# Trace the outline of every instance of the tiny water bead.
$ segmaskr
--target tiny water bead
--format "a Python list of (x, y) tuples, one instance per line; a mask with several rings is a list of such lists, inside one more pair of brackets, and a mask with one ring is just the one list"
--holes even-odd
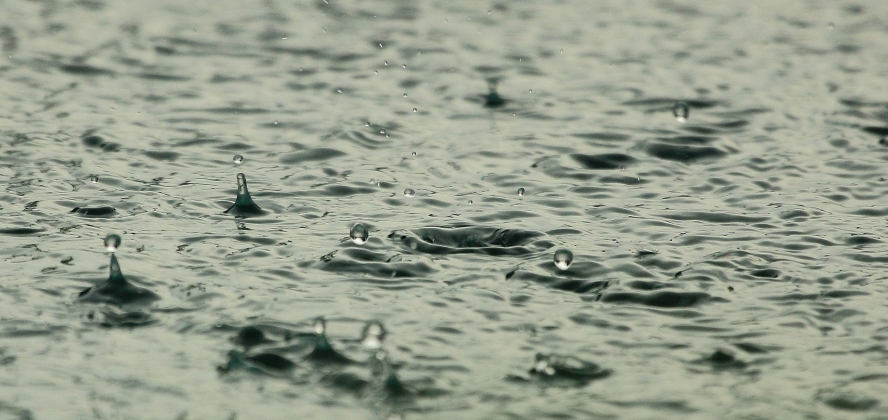
[(317, 317), (314, 321), (313, 327), (315, 332), (317, 335), (321, 335), (325, 334), (326, 327), (326, 323), (324, 318), (322, 317)]
[(114, 253), (120, 247), (122, 239), (119, 235), (113, 234), (108, 234), (104, 239), (104, 244), (106, 252)]
[(677, 102), (673, 107), (673, 114), (677, 122), (682, 123), (687, 122), (689, 115), (689, 107), (687, 103), (683, 102)]
[(96, 175), (91, 175), (89, 178), (89, 180), (93, 183), (98, 183), (99, 179), (100, 178)]
[(373, 320), (367, 323), (362, 331), (361, 340), (362, 345), (370, 349), (378, 349), (382, 347), (386, 332), (384, 326), (378, 321)]
[(413, 189), (409, 188), (408, 188), (404, 190), (404, 196), (409, 197), (413, 197), (415, 196), (415, 192)]
[(554, 263), (558, 269), (563, 270), (567, 270), (571, 264), (573, 259), (573, 255), (572, 252), (566, 249), (561, 249), (556, 251), (554, 255)]
[(243, 155), (237, 154), (233, 156), (233, 161), (235, 164), (239, 164), (243, 163), (244, 159)]
[(410, 154), (414, 157), (418, 156), (417, 155), (417, 151), (416, 153), (415, 151)]
[(368, 229), (361, 223), (356, 223), (352, 228), (349, 235), (353, 243), (358, 245), (362, 245), (368, 241), (369, 235)]
[(518, 196), (524, 196), (525, 192), (525, 188), (519, 188), (517, 192)]

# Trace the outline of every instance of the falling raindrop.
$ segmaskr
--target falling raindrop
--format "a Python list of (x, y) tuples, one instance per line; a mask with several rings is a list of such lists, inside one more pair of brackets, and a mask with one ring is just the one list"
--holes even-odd
[(362, 245), (368, 241), (369, 235), (368, 229), (361, 223), (356, 223), (352, 228), (349, 235), (353, 243), (358, 245)]
[(106, 252), (114, 253), (118, 249), (120, 245), (122, 240), (120, 236), (115, 234), (108, 234), (104, 239), (104, 244)]
[(314, 321), (313, 327), (315, 332), (317, 335), (321, 335), (325, 334), (326, 325), (325, 320), (323, 317), (317, 317)]
[(388, 66), (388, 64), (387, 60), (385, 61), (384, 62), (384, 66)]
[(418, 111), (417, 108), (413, 108), (413, 112), (416, 113)]
[(100, 178), (96, 175), (91, 175), (89, 178), (92, 183), (98, 183), (99, 179)]
[(687, 103), (683, 102), (679, 102), (674, 105), (673, 109), (673, 113), (675, 118), (677, 122), (682, 123), (687, 122), (689, 115), (689, 107)]
[(554, 255), (554, 262), (557, 268), (561, 270), (567, 270), (571, 264), (573, 259), (573, 255), (572, 252), (566, 249), (561, 249), (556, 251)]
[(362, 332), (361, 339), (361, 344), (370, 349), (378, 349), (382, 347), (386, 332), (384, 326), (377, 320), (367, 322)]
[(233, 161), (235, 164), (239, 164), (243, 163), (244, 159), (243, 155), (237, 154), (233, 156)]
[(472, 205), (473, 204), (473, 200), (468, 200), (468, 205)]
[(403, 95), (403, 98), (407, 98), (408, 96), (407, 92), (406, 94), (405, 92)]
[(409, 188), (408, 188), (404, 190), (404, 195), (407, 197), (413, 197), (415, 196), (415, 192), (413, 189)]
[(523, 188), (519, 188), (517, 192), (518, 196), (524, 196), (525, 192), (525, 188), (521, 187)]
[(403, 64), (402, 66), (405, 70), (407, 68), (406, 64)]

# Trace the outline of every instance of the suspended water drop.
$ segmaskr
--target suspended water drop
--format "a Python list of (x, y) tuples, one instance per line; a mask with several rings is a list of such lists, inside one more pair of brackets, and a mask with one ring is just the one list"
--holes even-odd
[(341, 89), (337, 89), (337, 93), (342, 94), (343, 92)]
[(365, 126), (369, 127), (371, 124), (368, 120), (366, 123), (365, 121)]
[(519, 188), (517, 192), (518, 196), (524, 196), (525, 192), (525, 188), (521, 187), (523, 188)]
[(417, 156), (417, 152), (413, 151), (415, 152), (412, 152), (412, 156), (415, 157)]
[(243, 163), (244, 159), (243, 155), (237, 154), (233, 156), (233, 161), (235, 164), (239, 164)]
[(415, 196), (415, 192), (413, 189), (409, 188), (407, 188), (406, 190), (405, 188), (404, 195), (407, 197), (413, 197)]
[(99, 181), (99, 177), (96, 175), (91, 175), (89, 178), (92, 183), (97, 183)]
[(387, 59), (385, 62), (384, 60), (384, 65), (387, 66), (388, 66), (388, 64)]
[(369, 235), (368, 229), (361, 223), (356, 223), (352, 228), (349, 235), (353, 243), (358, 245), (362, 245), (368, 241)]
[(317, 317), (314, 321), (313, 327), (315, 332), (317, 335), (321, 335), (325, 334), (326, 325), (325, 320), (323, 317)]
[(405, 70), (407, 68), (406, 64), (403, 64), (402, 66)]
[(403, 95), (403, 98), (407, 98), (408, 96), (407, 92), (406, 94), (405, 92)]
[(689, 107), (687, 103), (683, 102), (679, 102), (674, 105), (673, 109), (673, 113), (675, 118), (677, 122), (682, 123), (687, 122), (689, 115)]
[(468, 205), (472, 205), (473, 204), (473, 200), (468, 200)]
[(532, 89), (528, 89), (530, 90), (527, 92), (532, 94), (533, 92), (533, 90)]
[(378, 43), (379, 47), (382, 48), (383, 48), (383, 43), (379, 42), (381, 43)]
[(573, 259), (573, 255), (572, 252), (566, 249), (561, 249), (556, 251), (554, 255), (554, 262), (557, 268), (561, 270), (567, 270), (571, 264)]
[(418, 111), (417, 108), (413, 108), (413, 112), (416, 113)]
[(104, 244), (106, 252), (114, 253), (118, 249), (121, 244), (122, 239), (119, 235), (113, 234), (108, 234), (104, 239)]
[(361, 341), (362, 345), (370, 349), (378, 349), (382, 347), (383, 342), (386, 332), (384, 326), (378, 321), (369, 321), (365, 326), (362, 332)]

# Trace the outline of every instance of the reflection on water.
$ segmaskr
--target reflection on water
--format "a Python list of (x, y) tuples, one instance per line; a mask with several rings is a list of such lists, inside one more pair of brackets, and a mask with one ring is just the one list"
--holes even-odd
[(888, 90), (886, 2), (682, 2), (568, 1), (555, 6), (543, 2), (393, 1), (222, 1), (204, 5), (175, 2), (7, 2), (0, 4), (0, 84), (2, 91), (0, 230), (3, 280), (0, 284), (0, 417), (25, 418), (194, 418), (461, 418), (562, 418), (747, 417), (874, 418), (886, 409), (888, 310), (885, 278), (888, 104), (879, 94)]

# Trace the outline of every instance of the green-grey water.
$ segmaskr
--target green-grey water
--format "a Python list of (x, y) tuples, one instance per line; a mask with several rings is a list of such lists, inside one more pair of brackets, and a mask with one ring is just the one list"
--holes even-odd
[[(0, 241), (0, 418), (23, 419), (390, 419), (886, 418), (888, 404), (888, 285), (886, 277), (888, 118), (888, 3), (877, 1), (422, 1), (294, 0), (190, 2), (36, 1), (0, 1)], [(102, 241), (109, 233), (123, 238), (112, 259)]]

